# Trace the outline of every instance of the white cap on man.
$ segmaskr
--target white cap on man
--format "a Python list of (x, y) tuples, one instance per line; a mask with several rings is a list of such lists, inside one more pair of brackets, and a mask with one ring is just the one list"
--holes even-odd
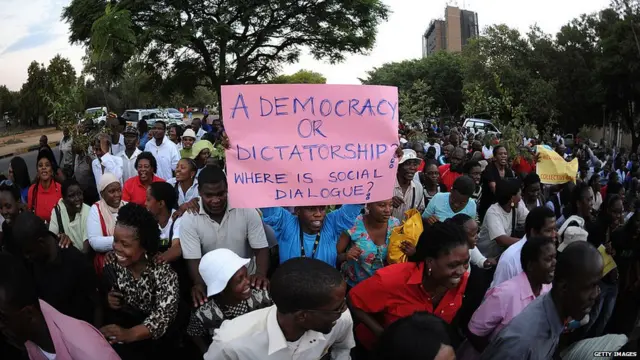
[(404, 149), (403, 152), (403, 154), (399, 162), (399, 164), (402, 164), (407, 161), (412, 160), (420, 160), (417, 155), (417, 154), (414, 150), (410, 149)]

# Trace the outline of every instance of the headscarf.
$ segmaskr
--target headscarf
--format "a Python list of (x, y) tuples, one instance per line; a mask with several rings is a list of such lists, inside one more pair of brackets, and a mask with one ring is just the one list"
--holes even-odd
[(209, 150), (212, 154), (214, 150), (214, 148), (213, 144), (210, 141), (206, 140), (199, 140), (194, 144), (192, 148), (193, 152), (192, 151), (191, 157), (192, 159), (196, 159), (199, 155), (201, 151), (205, 149), (209, 149)]
[(100, 180), (98, 189), (100, 193), (101, 197), (98, 203), (98, 206), (100, 210), (100, 213), (104, 222), (107, 233), (105, 236), (112, 236), (115, 228), (116, 218), (115, 220), (114, 214), (117, 214), (119, 209), (127, 203), (121, 200), (120, 205), (116, 208), (112, 207), (107, 204), (102, 193), (111, 183), (119, 183), (119, 181), (114, 174), (106, 172), (102, 175)]

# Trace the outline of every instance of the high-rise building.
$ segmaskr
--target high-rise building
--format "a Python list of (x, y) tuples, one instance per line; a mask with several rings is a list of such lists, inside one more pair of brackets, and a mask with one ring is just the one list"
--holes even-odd
[(428, 56), (440, 50), (444, 50), (452, 52), (457, 52), (461, 51), (463, 46), (467, 44), (470, 39), (479, 35), (479, 29), (477, 13), (452, 6), (445, 7), (445, 15), (444, 20), (432, 20), (427, 30), (424, 34), (422, 43), (423, 47), (423, 57)]
[(433, 53), (446, 47), (446, 35), (445, 37), (446, 29), (446, 25), (445, 21), (441, 20), (432, 20), (428, 28), (423, 37), (423, 58)]

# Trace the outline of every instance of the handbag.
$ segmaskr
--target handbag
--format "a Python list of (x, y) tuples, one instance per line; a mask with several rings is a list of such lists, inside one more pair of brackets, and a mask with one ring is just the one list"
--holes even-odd
[(408, 209), (405, 214), (405, 220), (401, 225), (394, 228), (391, 233), (388, 246), (387, 264), (404, 263), (408, 261), (406, 254), (401, 250), (400, 245), (403, 241), (407, 241), (416, 247), (420, 236), (423, 231), (423, 222), (420, 212), (415, 209)]

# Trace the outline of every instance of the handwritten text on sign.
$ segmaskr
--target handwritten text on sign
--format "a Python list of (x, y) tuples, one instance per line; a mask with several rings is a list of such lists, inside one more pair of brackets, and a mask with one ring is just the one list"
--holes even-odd
[(397, 89), (393, 87), (342, 85), (242, 85), (222, 87), (222, 103), (224, 124), (231, 143), (230, 149), (226, 152), (227, 174), (231, 206), (241, 208), (281, 206), (299, 206), (360, 203), (391, 199), (393, 192), (397, 162), (394, 154), (397, 147), (398, 111)]
[(569, 182), (575, 182), (578, 170), (578, 160), (574, 159), (570, 162), (565, 161), (565, 159), (553, 150), (546, 149), (545, 147), (538, 145), (536, 148), (539, 154), (539, 161), (536, 170), (543, 184), (563, 184)]

